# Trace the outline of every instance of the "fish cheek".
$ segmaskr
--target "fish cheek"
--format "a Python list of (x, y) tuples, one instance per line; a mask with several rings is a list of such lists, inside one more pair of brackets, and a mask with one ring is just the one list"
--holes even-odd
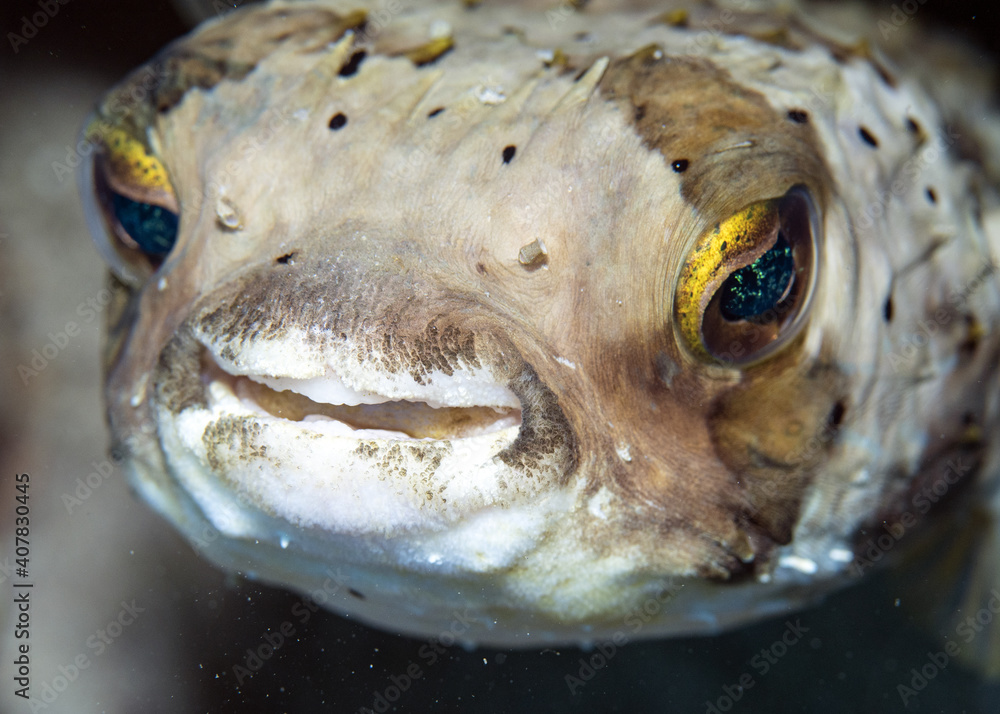
[(122, 356), (122, 351), (128, 343), (127, 339), (134, 321), (133, 317), (136, 304), (136, 291), (109, 272), (109, 277), (106, 288), (110, 295), (104, 315), (106, 336), (103, 346), (102, 357), (102, 366), (106, 377), (111, 368)]
[(732, 215), (756, 200), (783, 195), (792, 185), (805, 184), (822, 210), (828, 201), (828, 189), (833, 183), (818, 136), (811, 125), (788, 122), (784, 114), (773, 108), (763, 94), (740, 85), (725, 71), (707, 60), (690, 57), (666, 57), (647, 48), (612, 62), (601, 83), (603, 94), (633, 112), (636, 130), (648, 147), (657, 149), (681, 177), (681, 194), (687, 202), (720, 218)]
[(806, 373), (780, 370), (780, 365), (763, 365), (742, 383), (719, 396), (713, 405), (708, 421), (710, 436), (718, 457), (734, 474), (738, 487), (745, 490), (749, 507), (739, 518), (777, 544), (788, 544), (799, 517), (804, 494), (812, 479), (815, 467), (835, 441), (844, 406), (838, 397), (837, 378), (824, 369)]

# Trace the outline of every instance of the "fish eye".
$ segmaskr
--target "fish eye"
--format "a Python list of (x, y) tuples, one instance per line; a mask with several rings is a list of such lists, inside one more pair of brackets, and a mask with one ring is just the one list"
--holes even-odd
[(109, 128), (95, 121), (85, 131), (85, 144), (93, 148), (87, 160), (81, 163), (79, 180), (87, 222), (99, 250), (117, 277), (132, 286), (137, 286), (149, 277), (173, 249), (178, 237), (179, 215), (176, 195), (164, 166), (143, 143), (120, 129)]
[(715, 226), (700, 238), (689, 255), (679, 278), (675, 298), (675, 320), (684, 342), (693, 353), (725, 364), (744, 365), (766, 358), (785, 346), (798, 334), (807, 314), (816, 279), (817, 233), (814, 205), (804, 187), (794, 187), (783, 196), (753, 203)]

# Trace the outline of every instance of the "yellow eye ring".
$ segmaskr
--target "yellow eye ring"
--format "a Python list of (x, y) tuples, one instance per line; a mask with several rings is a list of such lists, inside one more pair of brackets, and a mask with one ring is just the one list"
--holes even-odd
[(98, 117), (90, 121), (84, 130), (85, 143), (94, 148), (80, 167), (79, 179), (87, 221), (99, 249), (118, 277), (130, 285), (138, 285), (147, 277), (173, 248), (178, 234), (179, 208), (175, 191), (165, 166), (141, 141), (122, 128), (108, 123)]
[(678, 281), (674, 302), (675, 322), (682, 341), (696, 356), (727, 364), (742, 366), (769, 356), (786, 344), (798, 333), (807, 313), (816, 281), (818, 246), (818, 233), (813, 202), (804, 188), (795, 187), (783, 196), (753, 203), (717, 225), (700, 238), (689, 255)]

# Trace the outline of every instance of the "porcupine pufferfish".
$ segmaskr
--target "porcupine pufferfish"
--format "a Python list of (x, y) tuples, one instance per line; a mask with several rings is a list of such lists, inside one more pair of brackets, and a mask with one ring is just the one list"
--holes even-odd
[(975, 542), (993, 554), (1000, 412), (1000, 200), (1000, 121), (970, 73), (935, 85), (942, 49), (929, 40), (916, 50), (897, 39), (922, 37), (918, 21), (893, 23), (862, 10), (753, 3), (610, 3), (315, 0), (246, 6), (211, 21), (169, 46), (107, 95), (84, 130), (91, 151), (80, 175), (89, 225), (111, 270), (115, 298), (107, 316), (106, 396), (112, 441), (137, 492), (216, 564), (322, 598), (330, 609), (397, 632), (432, 636), (463, 612), (465, 641), (503, 647), (587, 642), (610, 636), (644, 606), (642, 638), (712, 632), (801, 606), (856, 579), (886, 551), (903, 552), (933, 523), (983, 523)]

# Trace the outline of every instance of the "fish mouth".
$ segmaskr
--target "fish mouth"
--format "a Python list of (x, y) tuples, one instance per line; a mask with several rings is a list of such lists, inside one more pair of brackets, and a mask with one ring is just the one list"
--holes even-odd
[[(512, 391), (494, 384), (469, 382), (456, 387), (454, 398), (450, 400), (439, 378), (432, 389), (413, 389), (403, 398), (369, 391), (361, 392), (352, 388), (334, 374), (307, 379), (250, 374), (235, 374), (221, 366), (207, 347), (200, 352), (201, 377), (208, 396), (227, 393), (238, 399), (247, 412), (300, 423), (304, 429), (349, 438), (409, 441), (418, 440), (454, 440), (486, 435), (521, 428), (521, 403)], [(482, 394), (483, 404), (469, 403), (470, 392)]]
[(162, 351), (154, 374), (150, 416), (157, 424), (159, 447), (171, 478), (190, 495), (219, 530), (234, 535), (252, 533), (250, 512), (264, 514), (298, 526), (316, 527), (328, 533), (386, 535), (416, 530), (434, 531), (489, 508), (503, 510), (568, 482), (577, 467), (576, 440), (554, 394), (509, 343), (497, 348), (486, 335), (477, 337), (476, 355), (446, 364), (425, 362), (421, 370), (392, 353), (378, 352), (359, 340), (288, 327), (279, 334), (239, 336), (204, 329), (196, 317), (184, 323)]

